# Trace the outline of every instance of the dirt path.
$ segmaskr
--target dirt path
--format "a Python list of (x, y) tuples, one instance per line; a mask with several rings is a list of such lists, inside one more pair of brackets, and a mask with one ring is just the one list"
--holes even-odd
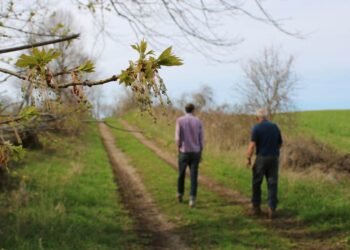
[(135, 228), (141, 238), (146, 238), (151, 241), (145, 244), (142, 249), (189, 249), (173, 231), (175, 227), (172, 223), (168, 222), (162, 214), (158, 210), (151, 196), (147, 191), (135, 169), (129, 164), (125, 155), (115, 145), (114, 138), (109, 129), (105, 124), (101, 123), (99, 125), (100, 133), (111, 163), (123, 202), (136, 223)]
[[(347, 249), (346, 246), (334, 245), (334, 243), (327, 242), (328, 238), (336, 234), (336, 232), (314, 233), (309, 232), (303, 222), (299, 221), (292, 217), (280, 216), (272, 221), (266, 218), (268, 216), (264, 216), (257, 218), (257, 221), (264, 226), (273, 230), (282, 237), (292, 240), (295, 244), (295, 249), (320, 250), (343, 249)], [(247, 216), (252, 216), (251, 212), (251, 204), (249, 198), (235, 190), (226, 187), (214, 180), (206, 176), (199, 175), (198, 180), (200, 186), (204, 186), (226, 200), (231, 204), (238, 204), (244, 207)], [(177, 167), (176, 156), (169, 153), (163, 150), (154, 142), (145, 138), (142, 133), (136, 132), (136, 128), (135, 128), (129, 124), (124, 120), (119, 120), (126, 129), (130, 130), (134, 137), (136, 137), (139, 141), (150, 149), (160, 158), (170, 165), (173, 169), (177, 171)]]

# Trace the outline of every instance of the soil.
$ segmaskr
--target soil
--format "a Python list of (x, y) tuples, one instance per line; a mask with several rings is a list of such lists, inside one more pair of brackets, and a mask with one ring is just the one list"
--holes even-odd
[(120, 149), (116, 148), (114, 138), (106, 124), (100, 123), (99, 126), (101, 136), (112, 166), (115, 177), (123, 203), (135, 222), (135, 230), (141, 239), (142, 249), (189, 249), (178, 235), (174, 234), (175, 225), (166, 220), (165, 216), (159, 211), (151, 196), (147, 191), (138, 173), (128, 162), (127, 158)]
[[(277, 217), (275, 219), (271, 220), (267, 218), (267, 211), (263, 211), (262, 215), (255, 218), (251, 211), (251, 204), (249, 198), (237, 191), (226, 187), (209, 177), (201, 175), (198, 176), (199, 185), (207, 188), (226, 200), (230, 204), (238, 204), (242, 206), (246, 212), (246, 216), (254, 218), (259, 223), (265, 227), (271, 229), (282, 237), (290, 239), (295, 244), (295, 249), (320, 250), (347, 249), (347, 246), (342, 244), (336, 245), (334, 243), (327, 241), (332, 236), (336, 235), (336, 233), (332, 231), (329, 232), (315, 233), (310, 232), (302, 221), (298, 220), (292, 215), (284, 215), (277, 213)], [(119, 120), (125, 128), (143, 144), (153, 151), (156, 155), (167, 163), (175, 170), (177, 171), (177, 157), (163, 150), (155, 143), (147, 138), (135, 128), (123, 120)]]

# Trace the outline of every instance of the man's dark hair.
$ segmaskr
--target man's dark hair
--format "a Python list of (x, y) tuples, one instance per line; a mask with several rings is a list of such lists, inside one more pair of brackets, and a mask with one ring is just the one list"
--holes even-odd
[(190, 103), (186, 105), (185, 108), (186, 113), (192, 113), (193, 112), (195, 108), (194, 104)]

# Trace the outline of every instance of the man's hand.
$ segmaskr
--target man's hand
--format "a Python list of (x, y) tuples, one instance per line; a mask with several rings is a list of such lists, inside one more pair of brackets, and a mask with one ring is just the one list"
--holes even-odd
[(254, 141), (250, 141), (249, 146), (248, 144), (247, 157), (247, 164), (246, 164), (248, 168), (252, 168), (252, 164), (251, 159), (254, 152), (255, 146), (256, 148), (256, 143)]
[(251, 157), (247, 157), (247, 161), (246, 165), (249, 169), (250, 167), (251, 169), (252, 165)]

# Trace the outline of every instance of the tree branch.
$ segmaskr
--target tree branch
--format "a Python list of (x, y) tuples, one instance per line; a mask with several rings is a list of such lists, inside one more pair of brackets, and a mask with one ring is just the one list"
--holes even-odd
[(79, 38), (80, 34), (72, 34), (74, 35), (67, 36), (62, 38), (41, 42), (25, 45), (17, 47), (9, 48), (0, 50), (0, 54), (12, 52), (26, 49), (43, 46), (46, 45), (58, 43), (75, 39)]
[(81, 82), (74, 81), (69, 83), (57, 85), (54, 87), (61, 88), (65, 88), (73, 86), (89, 86), (89, 87), (97, 85), (101, 85), (109, 82), (116, 81), (120, 78), (118, 77), (120, 76), (114, 75), (110, 77), (102, 80), (96, 81), (90, 81), (88, 80)]
[(25, 80), (26, 80), (26, 77), (25, 76), (13, 71), (7, 69), (1, 68), (0, 67), (0, 72), (13, 76), (14, 76), (20, 79)]
[(8, 124), (12, 122), (17, 122), (22, 120), (23, 119), (25, 118), (22, 116), (18, 116), (20, 117), (15, 117), (8, 119), (0, 121), (0, 125), (7, 124)]
[[(55, 85), (48, 85), (48, 87), (53, 88), (61, 88), (59, 89), (75, 86), (86, 86), (91, 87), (97, 85), (101, 85), (109, 82), (116, 81), (120, 78), (118, 77), (120, 76), (114, 75), (110, 77), (102, 80), (94, 81), (84, 80), (86, 81), (75, 81), (63, 84)], [(16, 72), (1, 68), (0, 67), (0, 72), (17, 77), (18, 78), (24, 80), (29, 80), (26, 78), (27, 77)], [(61, 73), (59, 73), (53, 75), (67, 74), (70, 72), (59, 72)]]

